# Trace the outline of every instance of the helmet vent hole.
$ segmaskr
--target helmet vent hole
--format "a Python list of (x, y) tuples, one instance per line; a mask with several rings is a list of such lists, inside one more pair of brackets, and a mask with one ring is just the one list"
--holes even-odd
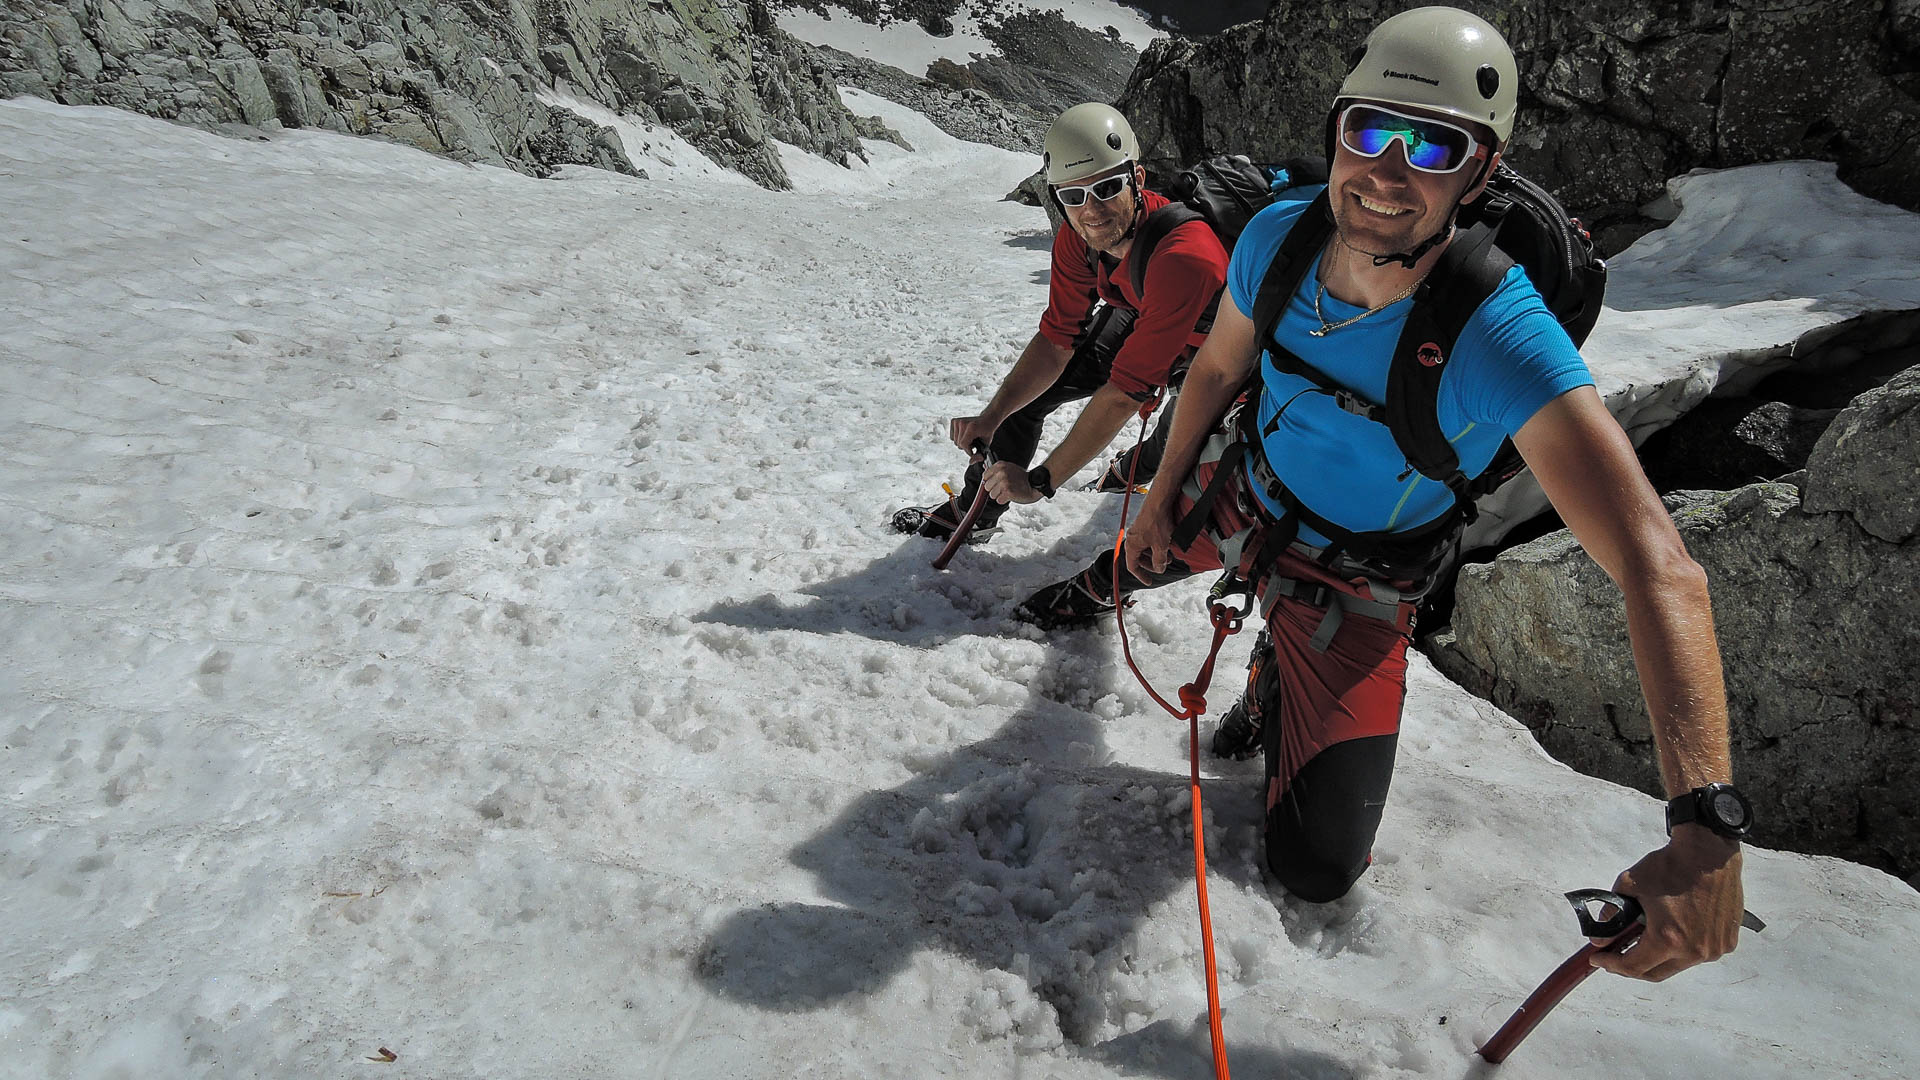
[(1120, 135), (1116, 132), (1109, 132), (1105, 137), (1105, 141), (1110, 148), (1116, 151), (1122, 150), (1123, 141)]
[(1367, 46), (1363, 43), (1348, 54), (1347, 61), (1347, 68), (1349, 72), (1357, 68), (1364, 58), (1367, 50)]
[(1477, 87), (1483, 98), (1491, 100), (1499, 90), (1500, 82), (1499, 73), (1490, 65), (1483, 65), (1478, 70), (1476, 74)]

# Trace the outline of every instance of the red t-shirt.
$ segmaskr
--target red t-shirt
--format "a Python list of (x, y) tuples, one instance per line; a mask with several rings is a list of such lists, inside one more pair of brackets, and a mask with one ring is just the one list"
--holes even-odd
[[(1182, 355), (1205, 340), (1205, 335), (1193, 332), (1195, 323), (1225, 285), (1228, 255), (1209, 226), (1201, 220), (1179, 224), (1160, 241), (1148, 262), (1144, 297), (1134, 293), (1131, 282), (1131, 253), (1109, 272), (1103, 264), (1097, 272), (1089, 263), (1087, 245), (1068, 223), (1062, 225), (1053, 243), (1049, 304), (1041, 320), (1040, 333), (1057, 346), (1069, 349), (1097, 299), (1138, 312), (1133, 327), (1113, 361), (1109, 384), (1140, 401), (1167, 384), (1173, 366)], [(1144, 192), (1146, 212), (1168, 205), (1168, 199), (1152, 191)]]

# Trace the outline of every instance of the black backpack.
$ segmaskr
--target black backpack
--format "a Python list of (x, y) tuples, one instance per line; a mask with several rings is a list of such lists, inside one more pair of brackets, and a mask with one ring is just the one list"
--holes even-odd
[(1371, 403), (1334, 382), (1273, 340), (1272, 332), (1314, 258), (1333, 233), (1327, 193), (1321, 193), (1294, 224), (1262, 281), (1253, 316), (1258, 338), (1282, 370), (1308, 379), (1350, 411), (1386, 425), (1412, 468), (1452, 489), (1457, 503), (1453, 512), (1408, 534), (1354, 533), (1317, 517), (1281, 490), (1269, 471), (1263, 479), (1277, 499), (1335, 542), (1330, 555), (1345, 550), (1365, 559), (1370, 550), (1385, 551), (1400, 565), (1422, 562), (1413, 549), (1449, 544), (1476, 515), (1474, 501), (1514, 476), (1525, 465), (1508, 439), (1480, 475), (1467, 478), (1437, 419), (1437, 393), (1445, 362), (1469, 318), (1497, 288), (1510, 266), (1520, 264), (1576, 346), (1584, 342), (1599, 315), (1607, 267), (1595, 253), (1589, 233), (1543, 188), (1501, 164), (1481, 197), (1461, 208), (1456, 236), (1419, 289), (1390, 363), (1385, 402)]
[[(1146, 216), (1136, 231), (1130, 251), (1130, 278), (1136, 295), (1143, 295), (1147, 264), (1158, 244), (1173, 229), (1194, 219), (1206, 222), (1229, 254), (1250, 219), (1289, 189), (1328, 181), (1325, 158), (1300, 156), (1278, 164), (1256, 164), (1244, 155), (1218, 155), (1176, 173), (1163, 190), (1170, 203)], [(1208, 333), (1216, 316), (1219, 299), (1217, 295), (1194, 326), (1197, 332)]]

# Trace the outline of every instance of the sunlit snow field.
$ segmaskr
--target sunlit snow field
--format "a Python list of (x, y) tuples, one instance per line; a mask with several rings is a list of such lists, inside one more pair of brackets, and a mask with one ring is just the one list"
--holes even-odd
[[(1032, 158), (950, 140), (912, 113), (848, 90), (855, 111), (884, 115), (917, 149), (877, 144), (853, 171), (787, 152), (800, 192), (773, 193), (677, 164), (644, 181), (578, 168), (548, 182), (314, 131), (245, 142), (108, 110), (0, 102), (0, 1073), (4, 1077), (1210, 1077), (1187, 805), (1187, 733), (1137, 689), (1109, 628), (1042, 638), (1006, 618), (1011, 605), (1110, 543), (1118, 501), (1077, 491), (1009, 516), (1003, 534), (934, 573), (933, 545), (886, 531), (890, 508), (933, 498), (964, 462), (944, 438), (945, 418), (977, 409), (1035, 326), (1045, 297), (1045, 217), (1000, 197), (1035, 167)], [(1662, 840), (1657, 801), (1557, 766), (1513, 719), (1453, 688), (1416, 657), (1398, 775), (1371, 871), (1343, 902), (1301, 906), (1262, 880), (1257, 843), (1257, 764), (1204, 761), (1210, 889), (1235, 1074), (1338, 1079), (1483, 1075), (1470, 1052), (1580, 939), (1559, 892), (1600, 885)], [(1747, 903), (1771, 925), (1725, 961), (1658, 986), (1595, 976), (1497, 1073), (1513, 1077), (1912, 1077), (1919, 1056), (1920, 896), (1885, 874), (1837, 861), (1750, 850)], [(1820, 308), (1843, 288), (1766, 258), (1774, 273), (1668, 294), (1722, 349), (1773, 344), (1767, 296)], [(1200, 581), (1146, 597), (1130, 617), (1137, 657), (1164, 692), (1190, 677), (1206, 645)], [(1913, 216), (1890, 212), (1826, 243), (1855, 245), (1866, 277), (1910, 276)], [(1696, 179), (1764, 206), (1782, 172)], [(1251, 634), (1231, 642), (1214, 702), (1227, 704)], [(657, 131), (656, 162), (694, 153)]]

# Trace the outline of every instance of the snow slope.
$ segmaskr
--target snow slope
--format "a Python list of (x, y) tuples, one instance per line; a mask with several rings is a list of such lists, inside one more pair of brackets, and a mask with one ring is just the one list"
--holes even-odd
[[(1186, 798), (1187, 735), (1133, 684), (1108, 630), (1039, 638), (1005, 618), (1017, 598), (1079, 565), (1111, 537), (1117, 503), (1071, 490), (935, 574), (930, 544), (886, 532), (885, 513), (959, 471), (943, 424), (986, 400), (1043, 305), (1047, 238), (1033, 210), (999, 200), (1032, 162), (947, 138), (912, 114), (849, 91), (856, 112), (883, 114), (919, 151), (871, 144), (872, 163), (850, 171), (788, 155), (798, 193), (667, 171), (648, 182), (585, 169), (548, 182), (315, 131), (244, 142), (111, 110), (0, 101), (0, 737), (0, 1077), (1169, 1077), (1209, 1076)], [(1485, 1076), (1469, 1053), (1578, 941), (1559, 891), (1599, 885), (1661, 840), (1657, 802), (1557, 766), (1514, 720), (1451, 687), (1415, 658), (1400, 769), (1371, 872), (1342, 903), (1303, 907), (1268, 886), (1258, 870), (1256, 766), (1205, 761), (1210, 886), (1236, 1074), (1334, 1078)], [(1501, 1071), (1507, 1077), (1909, 1077), (1915, 1072), (1920, 896), (1884, 874), (1837, 861), (1751, 850), (1747, 902), (1772, 925), (1725, 961), (1658, 987), (1596, 976)], [(1191, 676), (1205, 642), (1198, 581), (1147, 596), (1130, 617), (1137, 657), (1163, 691)], [(1733, 341), (1767, 337), (1734, 289), (1830, 303), (1825, 284), (1781, 264), (1671, 309)], [(1897, 229), (1874, 221), (1832, 238), (1875, 257), (1899, 255)], [(1231, 642), (1215, 701), (1228, 701), (1245, 638)]]

